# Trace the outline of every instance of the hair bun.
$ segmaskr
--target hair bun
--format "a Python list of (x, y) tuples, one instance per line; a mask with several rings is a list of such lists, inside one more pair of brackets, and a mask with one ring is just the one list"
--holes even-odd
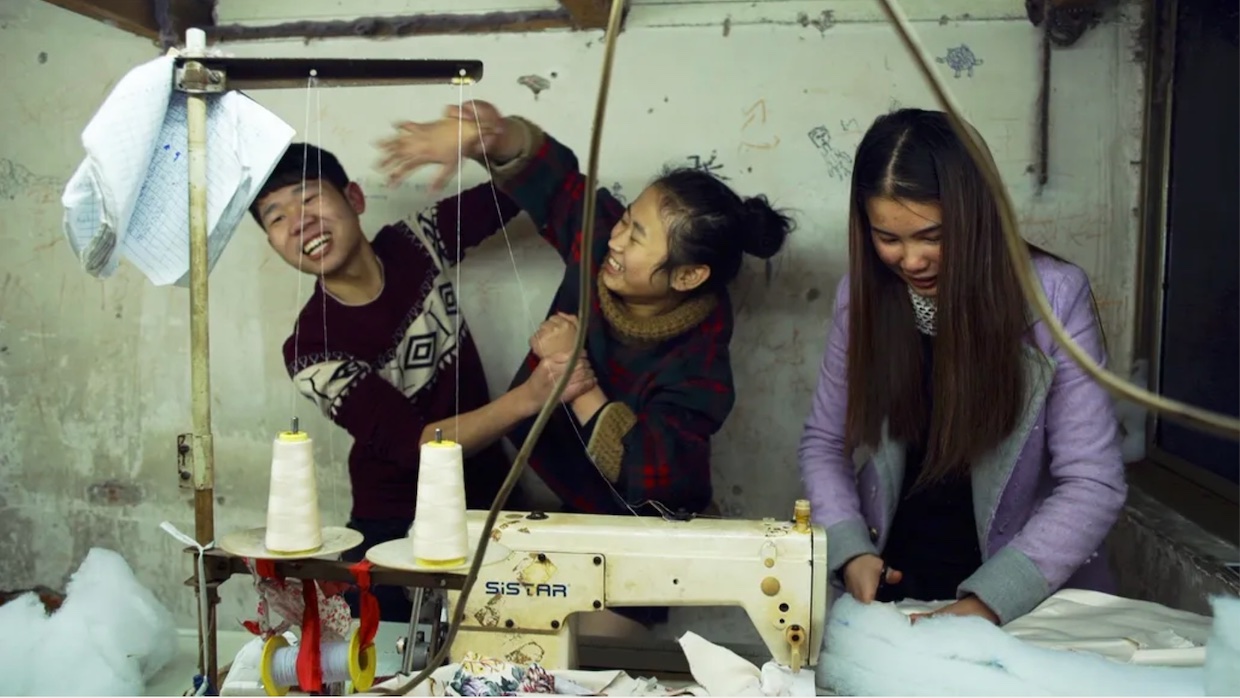
[(794, 227), (792, 219), (771, 206), (765, 196), (760, 195), (742, 200), (746, 229), (741, 239), (742, 248), (746, 253), (762, 259), (769, 259), (779, 252), (787, 237)]

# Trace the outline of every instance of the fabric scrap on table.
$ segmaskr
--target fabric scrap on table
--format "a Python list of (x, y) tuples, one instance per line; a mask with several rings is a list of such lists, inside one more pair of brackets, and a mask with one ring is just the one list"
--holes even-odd
[(691, 632), (687, 632), (680, 638), (679, 642), (689, 664), (690, 672), (708, 695), (723, 696), (746, 696), (799, 697), (816, 695), (813, 670), (807, 666), (796, 672), (774, 661), (768, 661), (761, 669), (728, 649), (712, 643)]
[(467, 653), (447, 686), (459, 696), (509, 696), (523, 694), (556, 694), (555, 678), (536, 663), (523, 667), (511, 662), (497, 659), (480, 657), (473, 653)]

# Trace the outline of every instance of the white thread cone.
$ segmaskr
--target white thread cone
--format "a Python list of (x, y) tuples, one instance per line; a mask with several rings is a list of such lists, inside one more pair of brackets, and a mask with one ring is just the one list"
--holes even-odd
[(317, 485), (312, 440), (303, 432), (282, 432), (273, 443), (273, 455), (271, 468), (265, 544), (268, 550), (279, 553), (292, 553), (312, 551), (322, 547), (322, 533), (317, 494)]
[(440, 565), (458, 563), (465, 560), (469, 550), (463, 470), (463, 451), (458, 443), (447, 441), (432, 441), (422, 445), (416, 497), (416, 515), (412, 533), (414, 557), (419, 564)]

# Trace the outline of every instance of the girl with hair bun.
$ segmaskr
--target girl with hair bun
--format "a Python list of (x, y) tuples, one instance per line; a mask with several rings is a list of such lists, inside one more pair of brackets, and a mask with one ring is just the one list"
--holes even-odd
[[(524, 118), (502, 117), (495, 107), (482, 101), (448, 106), (444, 119), (431, 123), (405, 123), (381, 147), (387, 157), (382, 164), (394, 182), (425, 165), (443, 165), (433, 187), (440, 188), (455, 171), (459, 152), (489, 167), (496, 185), (530, 215), (542, 236), (561, 254), (567, 268), (546, 320), (530, 340), (531, 349), (507, 393), (483, 408), (459, 416), (459, 433), (453, 418), (435, 426), (471, 451), (507, 435), (517, 444), (524, 438), (573, 347), (580, 315), (588, 315), (587, 344), (578, 371), (561, 399), (572, 409), (555, 412), (528, 463), (568, 511), (599, 514), (670, 511), (703, 512), (712, 503), (710, 440), (731, 412), (735, 398), (729, 351), (734, 319), (727, 287), (740, 270), (744, 253), (767, 259), (779, 252), (794, 223), (760, 196), (745, 199), (708, 172), (678, 168), (661, 174), (627, 207), (605, 189), (597, 190), (596, 236), (591, 250), (581, 250), (585, 178), (572, 151)], [(577, 308), (581, 263), (593, 264), (597, 286), (592, 309)]]

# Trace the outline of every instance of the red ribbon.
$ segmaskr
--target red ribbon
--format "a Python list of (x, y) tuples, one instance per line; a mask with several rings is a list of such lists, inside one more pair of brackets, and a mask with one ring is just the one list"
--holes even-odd
[[(323, 688), (321, 646), (321, 625), (318, 600), (318, 583), (313, 580), (301, 580), (304, 606), (299, 647), (296, 667), (300, 689), (308, 693), (320, 693)], [(364, 560), (353, 565), (348, 569), (356, 581), (360, 594), (360, 610), (359, 647), (363, 650), (373, 644), (379, 625), (380, 617), (378, 600), (371, 591), (371, 562)], [(256, 571), (260, 577), (282, 579), (276, 572), (274, 560), (256, 560)], [(258, 635), (257, 624), (246, 622), (245, 627)]]
[(380, 612), (378, 600), (371, 591), (371, 574), (372, 564), (367, 560), (363, 560), (349, 567), (351, 573), (356, 580), (359, 589), (360, 601), (359, 647), (363, 650), (371, 645), (377, 633), (380, 617)]
[(260, 559), (255, 561), (256, 570), (260, 577), (270, 579), (278, 579), (283, 580), (283, 577), (277, 574), (274, 560), (266, 559)]
[(304, 606), (301, 637), (296, 666), (300, 688), (309, 693), (321, 693), (322, 687), (321, 630), (318, 600), (318, 587), (316, 581), (307, 579), (302, 581), (302, 586)]

